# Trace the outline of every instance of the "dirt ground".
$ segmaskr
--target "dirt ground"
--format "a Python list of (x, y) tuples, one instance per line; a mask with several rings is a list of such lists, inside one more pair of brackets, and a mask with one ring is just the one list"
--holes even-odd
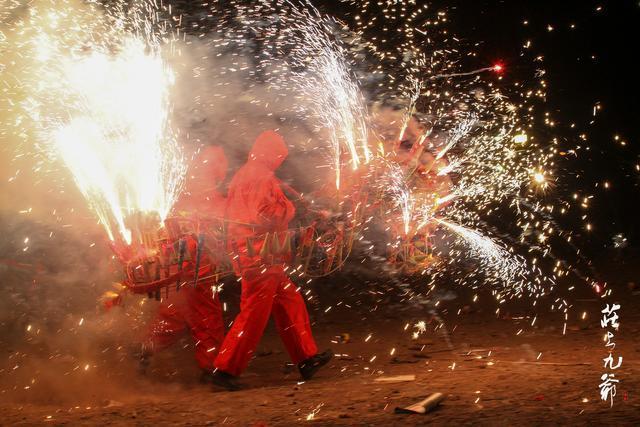
[[(593, 298), (578, 299), (564, 337), (562, 319), (558, 313), (533, 320), (531, 315), (504, 312), (498, 319), (493, 311), (476, 309), (457, 310), (463, 301), (445, 301), (438, 309), (445, 327), (423, 309), (399, 310), (394, 304), (358, 308), (346, 303), (313, 308), (314, 330), (320, 348), (331, 347), (338, 356), (310, 382), (300, 383), (271, 324), (247, 373), (242, 378), (247, 389), (232, 393), (220, 391), (198, 382), (189, 339), (157, 356), (145, 377), (137, 373), (135, 359), (123, 345), (118, 361), (83, 365), (53, 358), (33, 368), (35, 379), (22, 385), (4, 386), (0, 396), (1, 425), (209, 425), (276, 426), (307, 422), (316, 425), (564, 425), (640, 425), (640, 342), (635, 338), (640, 330), (640, 316), (636, 307), (640, 296), (629, 291), (619, 295), (621, 326), (616, 338), (615, 354), (623, 355), (623, 365), (615, 371), (621, 380), (612, 407), (599, 399), (599, 382), (606, 350), (598, 317), (604, 301)], [(446, 395), (439, 409), (424, 415), (395, 414), (393, 409), (419, 401), (435, 391)], [(384, 378), (414, 374), (415, 379), (399, 382), (380, 382)], [(412, 337), (420, 320), (426, 321), (426, 330), (416, 338)], [(9, 352), (10, 366), (28, 356)], [(12, 375), (11, 367), (0, 372), (6, 378)], [(581, 320), (582, 310), (588, 314)]]

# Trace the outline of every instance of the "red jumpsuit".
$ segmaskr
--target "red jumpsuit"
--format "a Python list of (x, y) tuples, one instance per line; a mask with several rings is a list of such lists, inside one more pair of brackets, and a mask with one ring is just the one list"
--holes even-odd
[[(169, 287), (169, 297), (161, 302), (157, 315), (151, 323), (144, 346), (146, 351), (152, 353), (167, 347), (176, 342), (180, 336), (187, 328), (195, 340), (195, 356), (198, 364), (202, 369), (211, 370), (224, 336), (224, 327), (221, 307), (218, 295), (211, 290), (215, 283), (212, 278), (200, 280), (196, 288), (190, 283), (184, 284), (177, 292), (174, 287)], [(202, 151), (190, 168), (186, 181), (185, 190), (174, 206), (174, 214), (183, 212), (193, 217), (206, 217), (221, 218), (224, 214), (226, 200), (217, 190), (217, 186), (224, 178), (226, 174), (227, 162), (222, 149), (218, 147), (209, 147)], [(191, 258), (195, 260), (196, 244), (195, 239), (189, 239), (187, 245)], [(201, 265), (205, 265), (211, 262), (203, 257)]]
[[(246, 368), (264, 331), (270, 315), (272, 315), (281, 338), (293, 362), (297, 364), (317, 354), (318, 350), (311, 331), (309, 318), (304, 301), (296, 286), (285, 273), (283, 264), (265, 265), (258, 254), (263, 242), (259, 237), (268, 233), (286, 231), (296, 211), (293, 205), (285, 196), (275, 175), (275, 171), (286, 158), (288, 151), (282, 137), (274, 131), (265, 131), (258, 137), (249, 155), (248, 161), (236, 174), (230, 183), (227, 201), (227, 215), (229, 236), (239, 254), (236, 265), (236, 272), (242, 279), (242, 289), (240, 311), (226, 336), (215, 362), (215, 368), (237, 377)], [(253, 238), (254, 244), (253, 255), (247, 251), (247, 237)]]

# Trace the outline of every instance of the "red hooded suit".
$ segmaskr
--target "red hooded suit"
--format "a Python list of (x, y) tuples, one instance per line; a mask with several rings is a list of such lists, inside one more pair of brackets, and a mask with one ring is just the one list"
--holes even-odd
[[(185, 283), (178, 292), (170, 286), (170, 296), (161, 303), (156, 317), (152, 322), (145, 344), (145, 350), (152, 353), (167, 347), (175, 342), (186, 329), (190, 330), (195, 342), (195, 355), (200, 368), (212, 371), (214, 360), (224, 336), (224, 327), (221, 308), (218, 294), (212, 291), (214, 280), (205, 278), (198, 281), (198, 285), (195, 289), (192, 283)], [(185, 213), (191, 217), (202, 218), (223, 218), (226, 200), (216, 188), (226, 175), (227, 162), (221, 147), (208, 147), (202, 151), (190, 168), (186, 181), (185, 190), (181, 195), (174, 207), (174, 214)], [(194, 239), (188, 239), (187, 246), (192, 258), (195, 258), (196, 244)], [(202, 266), (211, 263), (203, 257)]]
[[(275, 172), (289, 153), (282, 137), (274, 131), (265, 131), (258, 137), (249, 155), (247, 163), (236, 173), (229, 186), (227, 204), (228, 236), (233, 242), (233, 250), (239, 252), (235, 271), (242, 279), (242, 291), (240, 311), (224, 341), (215, 363), (216, 368), (237, 377), (247, 366), (263, 333), (270, 315), (272, 314), (280, 336), (293, 362), (297, 364), (317, 354), (317, 348), (311, 332), (309, 318), (304, 301), (296, 286), (285, 273), (283, 264), (264, 264), (260, 257), (259, 252), (265, 233), (286, 231), (296, 209), (283, 192)], [(254, 242), (254, 253), (247, 252), (247, 236)]]

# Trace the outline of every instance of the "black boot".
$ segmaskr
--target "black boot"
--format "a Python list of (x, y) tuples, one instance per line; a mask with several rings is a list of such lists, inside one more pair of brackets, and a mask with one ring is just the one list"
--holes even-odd
[(215, 385), (223, 388), (229, 391), (237, 391), (242, 389), (242, 385), (238, 381), (237, 377), (226, 372), (220, 370), (216, 370), (208, 376), (208, 381)]
[(325, 351), (317, 354), (313, 356), (298, 364), (298, 368), (303, 379), (306, 380), (310, 380), (320, 368), (328, 363), (332, 359), (334, 354), (330, 349)]

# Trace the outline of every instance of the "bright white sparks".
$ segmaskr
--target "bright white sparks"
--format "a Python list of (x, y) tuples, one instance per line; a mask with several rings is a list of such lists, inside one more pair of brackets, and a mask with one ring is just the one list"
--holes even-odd
[(21, 105), (31, 122), (36, 143), (25, 149), (39, 151), (42, 157), (61, 161), (71, 174), (75, 183), (104, 227), (110, 239), (131, 243), (131, 230), (126, 218), (136, 213), (157, 213), (161, 220), (167, 215), (180, 188), (185, 166), (169, 122), (170, 101), (169, 93), (174, 77), (161, 55), (160, 43), (150, 31), (150, 25), (138, 12), (125, 16), (123, 11), (112, 10), (106, 16), (101, 10), (89, 5), (67, 4), (65, 8), (43, 2), (31, 8), (30, 16), (16, 26), (8, 46), (21, 54), (20, 73), (23, 84), (24, 98)]
[(438, 152), (436, 156), (436, 160), (440, 159), (454, 146), (463, 138), (470, 132), (477, 120), (476, 115), (472, 115), (468, 118), (464, 119), (455, 127), (451, 130), (448, 141), (444, 148)]
[[(477, 231), (442, 219), (436, 219), (437, 222), (456, 234), (468, 246), (471, 256), (476, 259), (484, 269), (485, 274), (495, 283), (507, 286), (509, 291), (518, 294), (525, 288), (532, 287), (531, 276), (533, 272), (528, 268), (523, 258), (511, 253), (488, 237), (481, 234)], [(535, 293), (532, 288), (530, 293)]]
[(75, 99), (72, 119), (55, 130), (52, 140), (56, 151), (71, 172), (77, 185), (101, 220), (112, 240), (116, 234), (130, 244), (131, 234), (125, 224), (126, 217), (135, 212), (157, 212), (161, 218), (165, 218), (173, 204), (181, 175), (181, 164), (178, 150), (167, 125), (168, 103), (167, 91), (172, 82), (172, 76), (158, 55), (145, 54), (145, 43), (132, 38), (119, 53), (111, 57), (103, 52), (95, 52), (86, 58), (72, 59), (63, 65), (62, 70), (66, 80), (65, 96)]
[(317, 127), (328, 131), (333, 153), (332, 163), (336, 174), (336, 187), (340, 189), (343, 152), (349, 156), (352, 169), (356, 170), (364, 163), (368, 163), (372, 157), (368, 142), (367, 109), (363, 95), (346, 59), (346, 54), (340, 45), (331, 40), (324, 22), (327, 18), (311, 7), (309, 11), (303, 11), (294, 7), (288, 17), (287, 40), (295, 42), (295, 50), (289, 55), (288, 64), (294, 68), (304, 68), (299, 72), (292, 72), (293, 88), (300, 92), (309, 105), (311, 116), (317, 120)]

